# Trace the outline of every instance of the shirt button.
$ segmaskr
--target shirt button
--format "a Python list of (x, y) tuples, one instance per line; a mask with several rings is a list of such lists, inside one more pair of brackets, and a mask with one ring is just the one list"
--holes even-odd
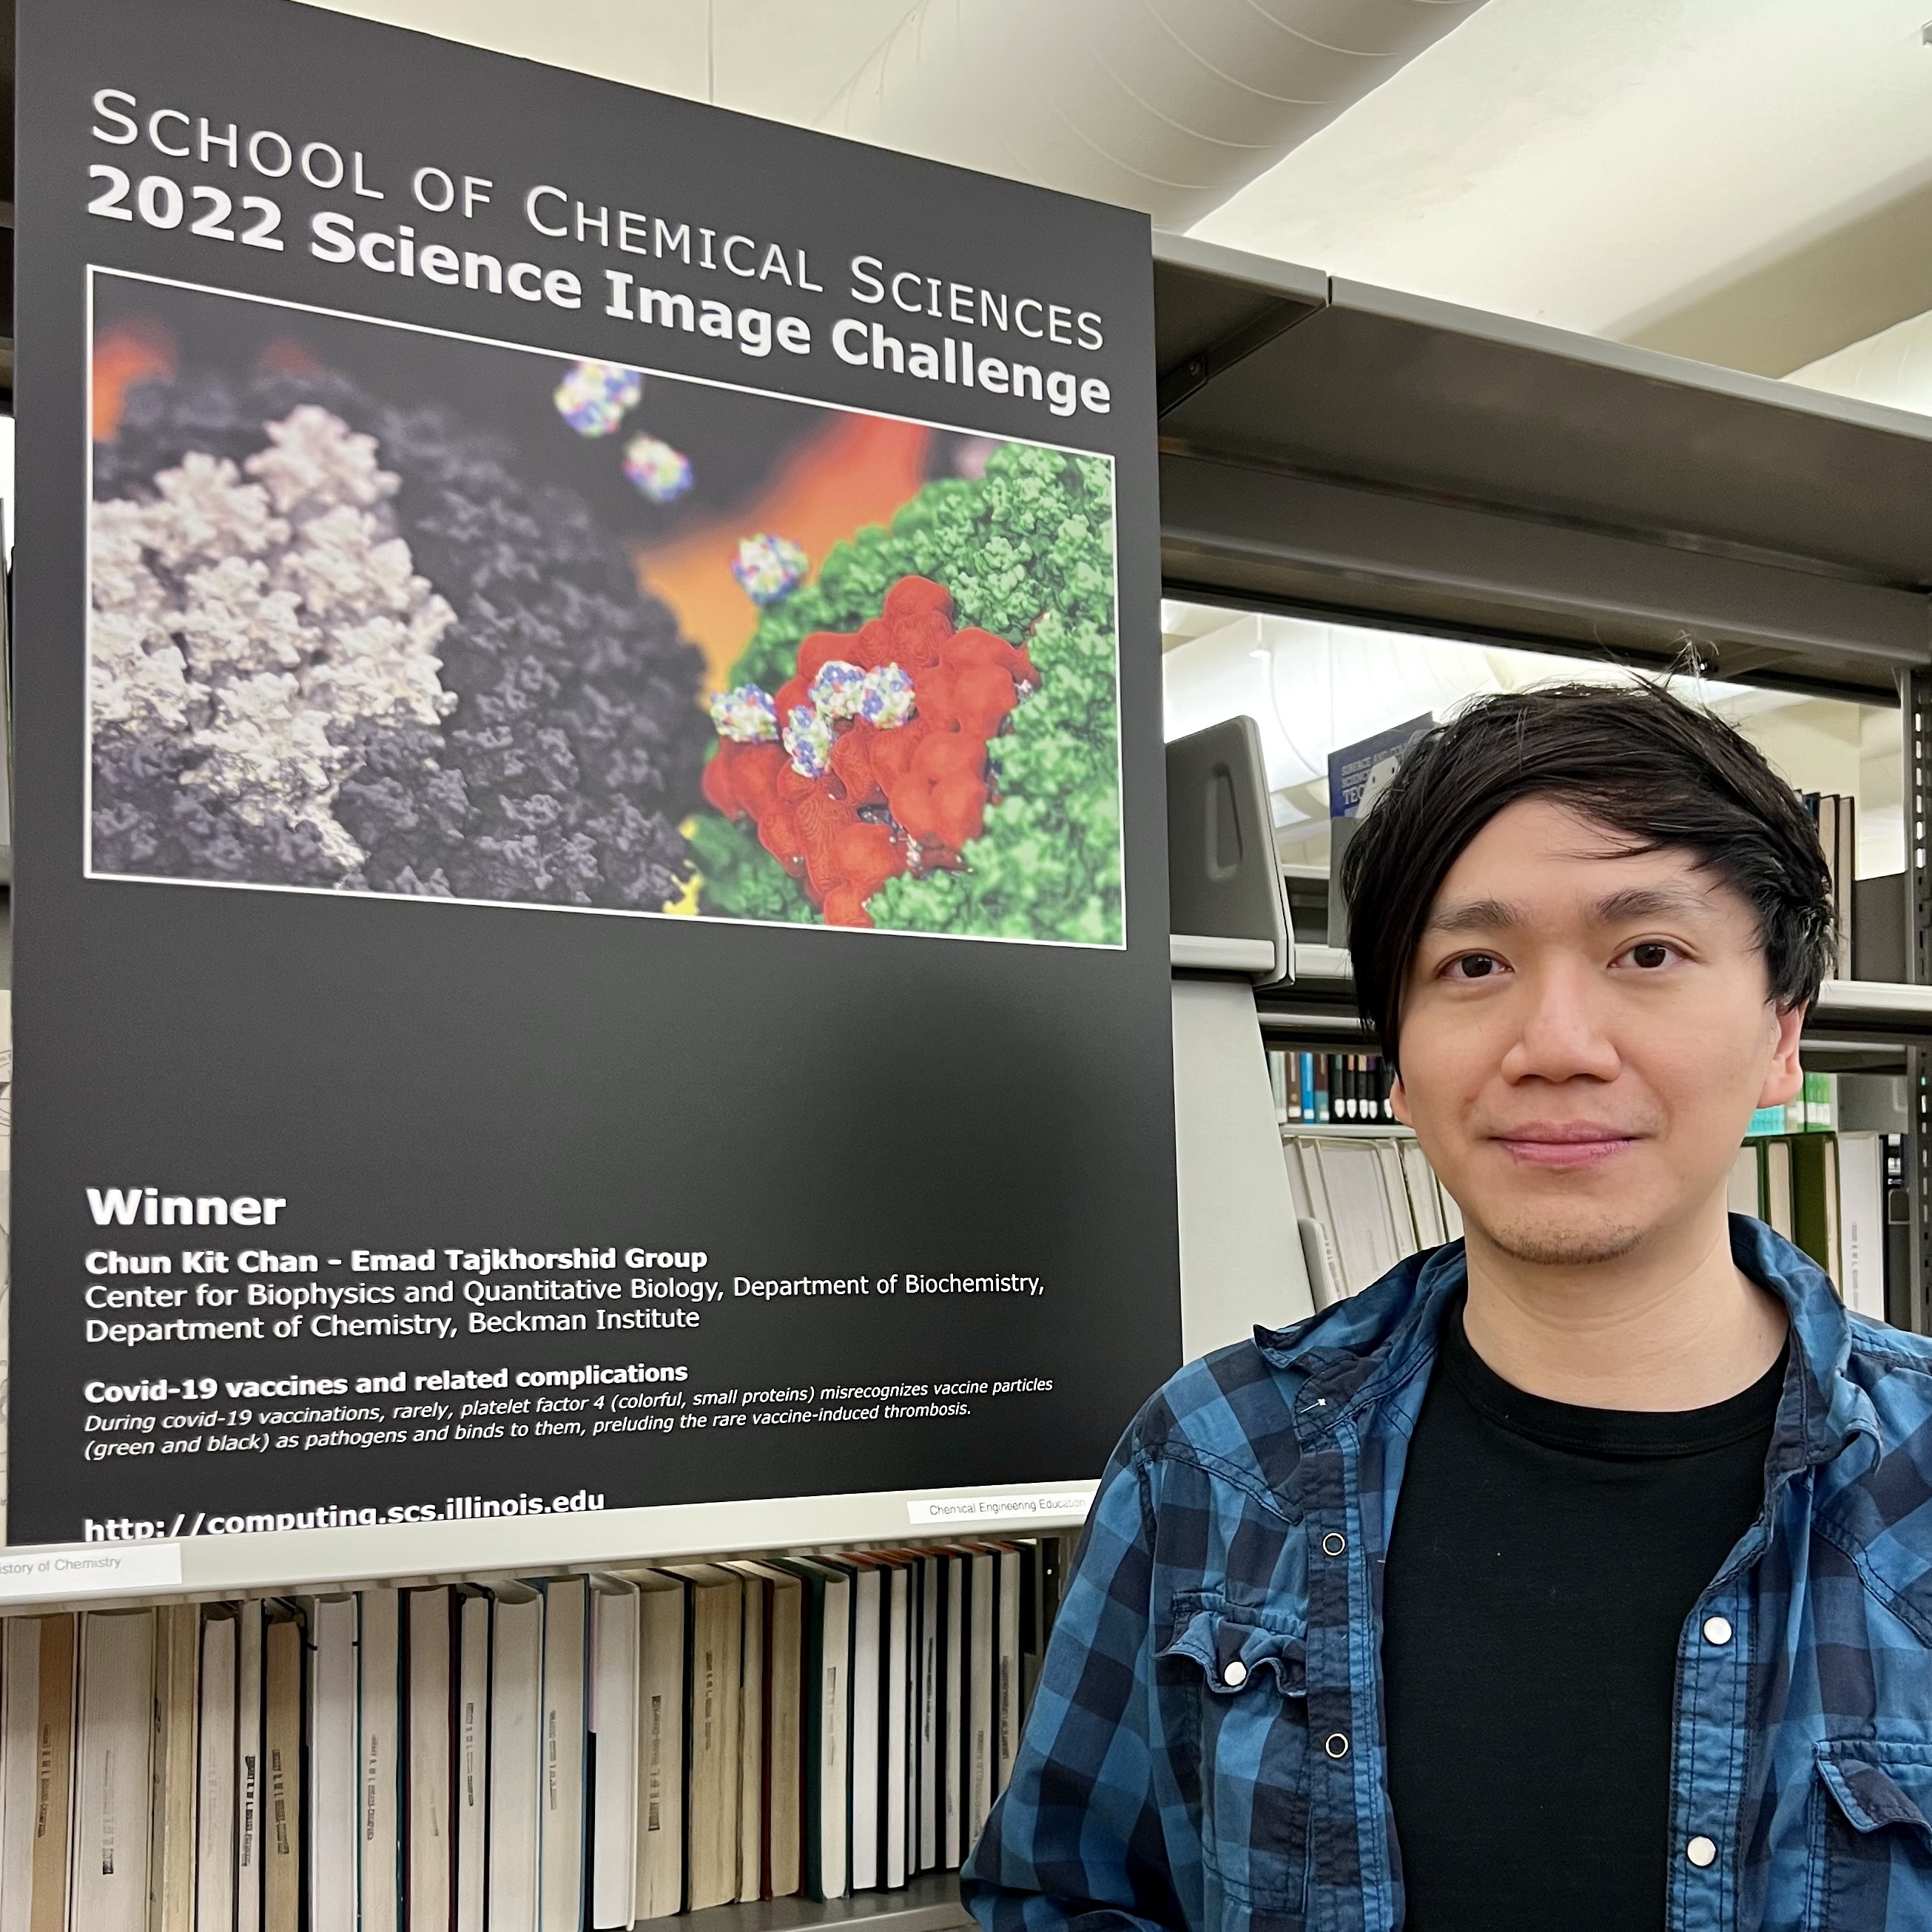
[(1340, 1557), (1346, 1552), (1347, 1547), (1346, 1537), (1338, 1532), (1331, 1532), (1322, 1537), (1321, 1546), (1324, 1554), (1331, 1558)]
[(1337, 1732), (1330, 1734), (1324, 1741), (1324, 1750), (1328, 1757), (1338, 1761), (1346, 1757), (1350, 1749), (1349, 1741), (1346, 1734)]
[(1228, 1688), (1238, 1689), (1245, 1684), (1249, 1674), (1247, 1666), (1238, 1659), (1229, 1662), (1224, 1668), (1222, 1676), (1224, 1683)]
[(1732, 1625), (1724, 1616), (1714, 1615), (1706, 1619), (1702, 1625), (1702, 1634), (1706, 1642), (1714, 1646), (1724, 1646), (1730, 1642), (1733, 1634)]
[(1718, 1848), (1714, 1840), (1707, 1836), (1696, 1835), (1690, 1839), (1686, 1846), (1686, 1856), (1693, 1865), (1700, 1868), (1707, 1868), (1714, 1862), (1718, 1856)]

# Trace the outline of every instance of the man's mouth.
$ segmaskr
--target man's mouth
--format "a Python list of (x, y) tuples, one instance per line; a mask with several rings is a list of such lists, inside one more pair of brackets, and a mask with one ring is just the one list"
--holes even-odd
[(1612, 1126), (1586, 1122), (1530, 1123), (1491, 1135), (1491, 1140), (1525, 1166), (1553, 1170), (1576, 1170), (1604, 1165), (1635, 1146), (1640, 1136)]

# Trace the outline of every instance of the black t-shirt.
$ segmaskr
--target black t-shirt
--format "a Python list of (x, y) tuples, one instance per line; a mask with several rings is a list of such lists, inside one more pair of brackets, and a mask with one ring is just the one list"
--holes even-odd
[(1387, 1571), (1384, 1648), (1390, 1790), (1408, 1907), (1406, 1932), (1655, 1932), (1664, 1926), (1676, 1656), (1687, 1616), (1762, 1506), (1764, 1463), (1784, 1375), (1784, 1357), (1753, 1387), (1720, 1405), (1672, 1414), (1575, 1407), (1520, 1392), (1484, 1365), (1467, 1341), (1460, 1294), (1444, 1315), (1441, 1348), (1402, 1477)]

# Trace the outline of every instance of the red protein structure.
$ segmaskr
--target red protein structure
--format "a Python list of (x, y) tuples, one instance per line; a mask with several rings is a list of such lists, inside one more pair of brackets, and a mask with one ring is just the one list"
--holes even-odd
[(813, 632), (800, 644), (794, 674), (776, 695), (779, 719), (813, 704), (812, 682), (828, 662), (848, 662), (868, 672), (896, 664), (911, 679), (914, 715), (904, 724), (884, 728), (860, 718), (838, 718), (824, 770), (816, 776), (800, 770), (782, 744), (722, 738), (703, 776), (704, 796), (725, 818), (754, 821), (761, 843), (803, 886), (829, 925), (872, 926), (867, 902), (892, 876), (963, 868), (962, 848), (981, 832), (989, 798), (986, 748), (1023, 696), (1040, 682), (1026, 650), (977, 627), (955, 628), (953, 598), (943, 586), (923, 577), (904, 576), (887, 590), (880, 614), (853, 633)]

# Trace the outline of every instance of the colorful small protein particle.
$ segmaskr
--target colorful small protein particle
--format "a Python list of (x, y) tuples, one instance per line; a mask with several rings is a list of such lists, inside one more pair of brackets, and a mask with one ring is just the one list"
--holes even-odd
[(915, 712), (915, 688), (912, 676), (896, 663), (888, 663), (866, 674), (856, 714), (860, 719), (882, 730), (897, 728), (910, 721)]
[(829, 769), (830, 752), (836, 736), (833, 721), (812, 704), (792, 706), (783, 731), (783, 742), (794, 769), (808, 778), (822, 778)]
[(721, 738), (742, 743), (777, 742), (780, 736), (776, 704), (770, 695), (755, 684), (747, 684), (715, 694), (710, 699), (710, 714)]
[(622, 364), (592, 360), (576, 362), (560, 381), (554, 393), (554, 404), (566, 422), (580, 435), (598, 437), (614, 434), (620, 426), (625, 413), (638, 402), (644, 381), (640, 372)]
[(742, 538), (730, 566), (733, 576), (747, 595), (760, 607), (769, 607), (782, 600), (803, 582), (810, 567), (808, 555), (800, 546), (782, 537), (768, 532)]
[(628, 481), (652, 502), (668, 504), (684, 495), (692, 485), (692, 468), (688, 457), (660, 439), (647, 434), (636, 436), (626, 446), (623, 460), (623, 472)]
[(822, 665), (813, 679), (810, 688), (811, 699), (819, 709), (836, 718), (858, 717), (868, 674), (861, 666), (844, 660), (833, 659)]

